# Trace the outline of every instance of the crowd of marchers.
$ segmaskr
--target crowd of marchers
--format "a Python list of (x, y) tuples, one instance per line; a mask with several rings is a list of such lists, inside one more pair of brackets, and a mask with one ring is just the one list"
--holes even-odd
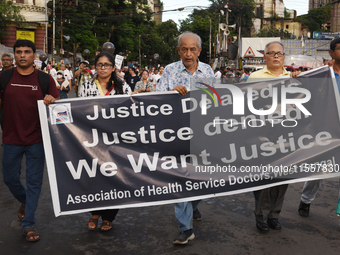
[[(266, 65), (263, 69), (253, 72), (246, 69), (234, 70), (229, 67), (212, 69), (210, 65), (204, 63), (199, 60), (202, 42), (198, 35), (190, 32), (185, 32), (179, 36), (177, 49), (179, 56), (179, 61), (163, 66), (149, 68), (129, 65), (117, 70), (114, 55), (104, 51), (98, 54), (91, 66), (87, 61), (81, 62), (77, 69), (73, 69), (69, 66), (61, 63), (59, 71), (54, 65), (41, 67), (48, 73), (38, 70), (34, 63), (36, 56), (35, 44), (27, 40), (17, 40), (13, 47), (14, 57), (10, 54), (2, 55), (2, 70), (0, 74), (1, 92), (1, 123), (3, 139), (2, 171), (4, 181), (13, 195), (20, 204), (17, 214), (22, 223), (23, 233), (27, 241), (32, 242), (40, 240), (40, 235), (35, 227), (36, 220), (35, 216), (42, 184), (45, 159), (37, 105), (37, 100), (43, 100), (46, 105), (52, 104), (57, 100), (67, 97), (68, 91), (75, 90), (77, 97), (88, 97), (126, 95), (138, 93), (158, 91), (176, 91), (181, 95), (185, 95), (190, 89), (190, 78), (194, 77), (215, 79), (221, 83), (233, 83), (288, 76), (295, 77), (299, 75), (300, 71), (288, 71), (284, 66), (285, 53), (283, 44), (278, 41), (271, 42), (266, 45), (264, 51), (264, 58)], [(279, 218), (288, 184), (254, 191), (255, 205), (254, 211), (256, 226), (260, 232), (267, 232), (271, 229), (276, 230), (282, 229)], [(198, 208), (199, 201), (174, 203), (174, 211), (179, 227), (179, 233), (174, 240), (173, 244), (185, 244), (194, 239), (193, 222), (202, 220), (202, 216)], [(89, 219), (85, 224), (89, 230), (94, 231), (98, 226), (101, 219), (100, 231), (110, 231), (113, 227), (113, 222), (119, 210), (114, 208), (107, 210), (93, 210)], [(311, 203), (314, 199), (322, 183), (322, 180), (306, 181), (303, 189), (298, 212), (302, 217), (308, 217)], [(333, 60), (329, 63), (340, 88), (340, 38), (331, 41), (329, 52)], [(26, 186), (20, 181), (22, 155), (26, 155)], [(264, 209), (269, 209), (269, 213), (264, 215)]]

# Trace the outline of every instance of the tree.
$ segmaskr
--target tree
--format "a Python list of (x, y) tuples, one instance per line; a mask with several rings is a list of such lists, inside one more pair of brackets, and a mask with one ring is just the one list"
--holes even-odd
[(255, 37), (280, 37), (283, 39), (290, 39), (290, 34), (287, 30), (283, 31), (283, 29), (280, 29), (273, 26), (269, 26), (262, 29), (257, 33), (256, 32)]
[(20, 9), (22, 9), (18, 6), (14, 5), (12, 1), (2, 0), (0, 0), (0, 39), (6, 33), (5, 31), (6, 27), (8, 24), (12, 24), (17, 22), (21, 22), (25, 21), (25, 19), (20, 13)]
[[(63, 21), (63, 34), (71, 37), (69, 41), (63, 43), (63, 48), (71, 51), (74, 45), (78, 45), (78, 52), (82, 52), (86, 49), (89, 49), (93, 58), (96, 51), (100, 51), (104, 42), (111, 41), (116, 47), (115, 53), (121, 53), (126, 56), (128, 61), (137, 61), (139, 56), (139, 40), (141, 44), (141, 51), (147, 58), (142, 57), (143, 64), (148, 64), (148, 60), (155, 52), (161, 55), (159, 62), (171, 60), (169, 52), (173, 51), (171, 36), (176, 37), (178, 32), (176, 25), (166, 23), (157, 26), (152, 19), (152, 13), (145, 0), (132, 0), (128, 1), (122, 0), (95, 0), (91, 2), (87, 1), (78, 0), (78, 6), (72, 5), (62, 6), (62, 20), (61, 17), (61, 5), (58, 4), (56, 10), (56, 17), (57, 31), (61, 31), (60, 26)], [(56, 47), (60, 46), (60, 41), (56, 41)], [(62, 35), (58, 34), (59, 38)]]
[[(252, 19), (256, 17), (254, 12), (256, 5), (254, 0), (229, 0), (228, 7), (230, 11), (228, 17), (228, 24), (234, 24), (241, 25), (241, 36), (250, 36), (251, 29), (253, 25)], [(211, 12), (219, 13), (221, 9), (225, 12), (226, 9), (223, 7), (227, 4), (225, 0), (209, 0), (212, 4), (209, 9)], [(223, 23), (226, 19), (226, 13), (220, 17)], [(241, 20), (241, 24), (239, 24), (239, 20)]]
[[(218, 25), (219, 20), (220, 10), (227, 11), (224, 7), (226, 4), (225, 0), (208, 0), (213, 4), (206, 10), (194, 9), (187, 19), (181, 21), (180, 26), (180, 31), (183, 32), (187, 30), (196, 33), (201, 37), (202, 41), (202, 51), (200, 55), (200, 59), (205, 62), (208, 62), (209, 43), (210, 25), (210, 19), (212, 26), (212, 40), (215, 40), (216, 34), (220, 32)], [(255, 17), (254, 10), (256, 6), (254, 0), (229, 0), (229, 4), (228, 7), (231, 12), (228, 13), (228, 21), (229, 25), (234, 24), (241, 25), (241, 34), (244, 36), (249, 36), (251, 28), (253, 25), (251, 19)], [(220, 16), (220, 22), (225, 23), (226, 18), (226, 14)], [(230, 36), (236, 35), (237, 33), (230, 29)]]
[(331, 3), (328, 3), (328, 4), (322, 7), (313, 9), (308, 11), (308, 14), (299, 16), (297, 20), (301, 22), (303, 26), (307, 26), (309, 31), (312, 33), (312, 32), (317, 31), (326, 31), (323, 27), (323, 25), (327, 23), (327, 22), (330, 18), (331, 12)]

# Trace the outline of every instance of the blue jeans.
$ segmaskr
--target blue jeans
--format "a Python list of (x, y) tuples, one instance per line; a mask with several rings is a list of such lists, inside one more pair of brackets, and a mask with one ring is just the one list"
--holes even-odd
[[(7, 144), (3, 144), (2, 172), (4, 181), (15, 198), (21, 203), (26, 205), (25, 212), (25, 217), (22, 221), (23, 230), (34, 226), (36, 219), (34, 215), (38, 205), (39, 196), (41, 191), (43, 178), (44, 164), (45, 156), (42, 142), (30, 145), (24, 146)], [(27, 190), (23, 185), (20, 179), (21, 171), (21, 164), (24, 153), (26, 157), (26, 182)]]
[(178, 222), (180, 231), (185, 231), (191, 229), (193, 229), (193, 211), (197, 209), (198, 203), (202, 200), (198, 200), (196, 201), (189, 202), (175, 203), (174, 205), (175, 211), (175, 215)]

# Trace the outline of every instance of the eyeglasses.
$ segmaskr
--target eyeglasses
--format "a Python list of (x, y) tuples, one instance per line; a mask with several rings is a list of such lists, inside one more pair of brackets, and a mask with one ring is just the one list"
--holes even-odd
[(104, 66), (104, 69), (108, 69), (114, 65), (110, 64), (104, 63), (106, 64), (97, 64), (96, 67), (98, 69), (102, 69)]
[(285, 53), (280, 51), (276, 52), (273, 51), (269, 52), (268, 52), (265, 54), (271, 57), (274, 57), (277, 53), (278, 57), (282, 57), (286, 54)]

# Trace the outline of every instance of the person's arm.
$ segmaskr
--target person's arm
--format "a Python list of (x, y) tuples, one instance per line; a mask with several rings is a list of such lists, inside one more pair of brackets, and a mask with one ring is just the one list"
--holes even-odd
[(54, 98), (54, 97), (50, 95), (46, 95), (44, 98), (44, 104), (48, 106), (50, 104), (54, 103), (55, 101), (60, 99), (60, 97)]
[(65, 80), (63, 84), (62, 85), (62, 90), (67, 91), (67, 92), (70, 91), (70, 85), (69, 87), (70, 83), (67, 83), (69, 82)]
[(75, 77), (77, 77), (78, 79), (78, 77), (81, 72), (80, 67), (79, 69), (75, 71), (74, 76)]
[(48, 106), (50, 104), (54, 103), (55, 101), (60, 99), (59, 94), (59, 93), (56, 86), (53, 85), (55, 85), (55, 81), (53, 77), (51, 75), (49, 78), (49, 88), (48, 93), (44, 98), (44, 104)]
[(120, 78), (124, 79), (124, 75), (118, 73), (120, 72), (116, 71), (116, 73)]
[(324, 61), (324, 65), (327, 65), (331, 67), (334, 65), (335, 60), (333, 59), (325, 62)]

